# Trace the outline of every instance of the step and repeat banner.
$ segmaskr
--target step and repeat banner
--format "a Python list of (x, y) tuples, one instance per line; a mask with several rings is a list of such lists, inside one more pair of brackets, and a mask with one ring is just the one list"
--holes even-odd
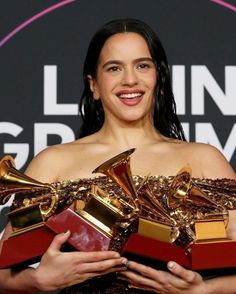
[(0, 4), (0, 143), (0, 158), (9, 153), (15, 158), (17, 167), (23, 171), (36, 153), (50, 145), (74, 140), (81, 121), (78, 106), (82, 90), (82, 67), (88, 44), (95, 31), (103, 24), (111, 19), (129, 17), (138, 18), (146, 22), (157, 32), (167, 52), (172, 78), (172, 83), (177, 105), (177, 110), (188, 140), (209, 143), (221, 150), (236, 170), (236, 29), (236, 5), (234, 0), (223, 1), (219, 0), (121, 0), (117, 1), (103, 0), (45, 0), (41, 1), (29, 0), (2, 0)]

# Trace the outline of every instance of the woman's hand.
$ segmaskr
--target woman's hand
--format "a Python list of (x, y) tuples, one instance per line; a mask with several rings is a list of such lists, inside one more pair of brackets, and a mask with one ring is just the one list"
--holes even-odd
[(62, 244), (66, 242), (70, 235), (70, 232), (66, 232), (58, 235), (55, 237), (50, 246), (42, 258), (40, 264), (36, 269), (34, 275), (38, 289), (42, 291), (50, 291), (63, 288), (78, 283), (82, 282), (90, 278), (116, 271), (121, 271), (126, 269), (127, 259), (123, 257), (120, 257), (119, 253), (111, 251), (89, 252), (61, 252), (60, 249)]
[(197, 273), (190, 270), (187, 270), (178, 264), (172, 261), (167, 264), (168, 268), (170, 272), (160, 271), (144, 265), (131, 261), (129, 261), (128, 266), (128, 270), (119, 274), (127, 280), (133, 285), (141, 288), (159, 293), (166, 293), (170, 294), (172, 293), (176, 294), (181, 293), (202, 294), (206, 293), (206, 285), (203, 280), (201, 276)]

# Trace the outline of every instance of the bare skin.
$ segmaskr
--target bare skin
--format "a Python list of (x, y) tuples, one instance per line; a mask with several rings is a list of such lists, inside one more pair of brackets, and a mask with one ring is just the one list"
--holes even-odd
[[(236, 179), (235, 173), (224, 157), (216, 148), (204, 144), (188, 143), (164, 137), (153, 127), (152, 114), (153, 93), (155, 85), (158, 80), (155, 67), (146, 43), (137, 33), (122, 33), (110, 37), (106, 42), (101, 52), (97, 72), (97, 79), (87, 76), (95, 99), (101, 99), (105, 114), (105, 123), (99, 132), (79, 140), (69, 143), (50, 147), (35, 157), (27, 169), (26, 174), (40, 181), (49, 183), (62, 180), (94, 177), (93, 170), (104, 161), (134, 146), (136, 150), (131, 159), (132, 174), (145, 175), (175, 175), (182, 166), (189, 165), (192, 169), (192, 176), (202, 178), (229, 178)], [(0, 280), (0, 288), (7, 293), (33, 293), (38, 290), (47, 291), (61, 288), (84, 280), (91, 277), (114, 271), (123, 271), (126, 261), (115, 252), (85, 253), (80, 252), (64, 253), (60, 252), (60, 246), (68, 239), (68, 234), (57, 235), (50, 247), (44, 255), (40, 265), (36, 270), (28, 269), (19, 273), (12, 273), (8, 270), (1, 271)], [(172, 273), (158, 271), (133, 262), (129, 262), (129, 270), (124, 274), (127, 279), (133, 283), (150, 290), (158, 291), (158, 293), (218, 293), (216, 289), (224, 293), (236, 293), (236, 277), (227, 277), (230, 281), (225, 287), (225, 278), (214, 279), (209, 283), (204, 282), (197, 273), (185, 270), (176, 264), (170, 269)], [(230, 220), (235, 218), (235, 212), (231, 212), (228, 229), (231, 238), (236, 240), (236, 231), (234, 223)], [(131, 105), (129, 101), (122, 100), (122, 96), (137, 95), (136, 103)], [(4, 235), (3, 240), (9, 237), (11, 230), (9, 225)], [(68, 274), (65, 276), (65, 267)], [(226, 289), (228, 284), (232, 286)]]

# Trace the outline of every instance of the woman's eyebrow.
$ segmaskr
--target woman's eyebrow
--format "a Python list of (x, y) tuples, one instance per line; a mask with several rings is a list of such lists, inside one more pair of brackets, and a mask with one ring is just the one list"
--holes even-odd
[(114, 64), (122, 65), (124, 63), (122, 61), (118, 60), (110, 60), (106, 62), (105, 62), (102, 67), (104, 68), (109, 65)]
[[(113, 59), (115, 60), (110, 60), (104, 63), (102, 67), (104, 68), (105, 67), (109, 65), (114, 64), (123, 65), (121, 64), (125, 63), (120, 60), (117, 60)], [(131, 62), (134, 63), (146, 61), (152, 62), (154, 63), (153, 59), (150, 57), (142, 57), (135, 59)]]
[(136, 63), (137, 62), (148, 61), (154, 63), (154, 60), (150, 57), (140, 57), (142, 58), (135, 59), (134, 62)]

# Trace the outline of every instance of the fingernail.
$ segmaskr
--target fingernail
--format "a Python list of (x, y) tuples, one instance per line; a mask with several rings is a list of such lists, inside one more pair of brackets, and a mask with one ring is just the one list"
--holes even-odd
[(175, 263), (171, 261), (171, 263), (170, 261), (167, 265), (169, 269), (173, 269), (175, 267)]
[(121, 255), (117, 252), (115, 253), (114, 254), (114, 258), (119, 258), (120, 256)]
[(127, 269), (128, 265), (128, 260), (125, 258), (122, 259), (122, 263)]
[(69, 230), (68, 229), (63, 232), (65, 234), (69, 233)]

